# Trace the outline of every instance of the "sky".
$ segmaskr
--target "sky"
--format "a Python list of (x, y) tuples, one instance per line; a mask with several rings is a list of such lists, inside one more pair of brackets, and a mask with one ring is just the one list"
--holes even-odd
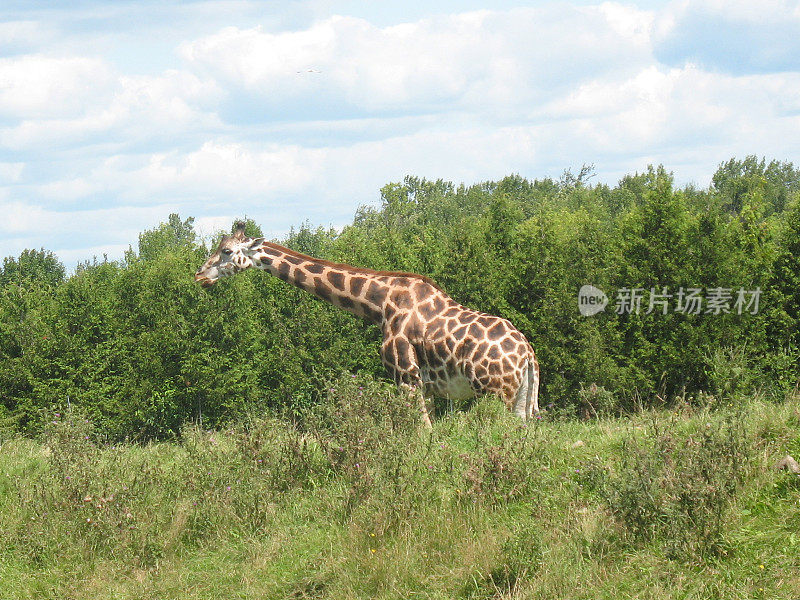
[(172, 213), (194, 218), (198, 234), (208, 236), (244, 215), (255, 220), (268, 237), (279, 238), (301, 223), (340, 227), (350, 222), (359, 205), (379, 205), (381, 187), (408, 175), (471, 184), (517, 174), (530, 179), (558, 178), (566, 171), (594, 164), (595, 181), (615, 185), (623, 175), (663, 163), (679, 183), (706, 187), (721, 162), (750, 155), (800, 163), (800, 1), (702, 0), (627, 2), (475, 0), (416, 1), (334, 0), (168, 2), (145, 0), (130, 2), (4, 0), (0, 7), (0, 257), (16, 256), (26, 248), (51, 250), (69, 269), (93, 257), (119, 259), (142, 231), (156, 227)]

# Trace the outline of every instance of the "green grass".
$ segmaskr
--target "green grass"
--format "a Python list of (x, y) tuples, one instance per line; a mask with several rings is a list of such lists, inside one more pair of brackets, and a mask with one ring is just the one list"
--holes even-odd
[(259, 419), (222, 432), (187, 428), (179, 442), (113, 446), (95, 439), (90, 425), (75, 415), (57, 416), (42, 439), (10, 438), (0, 444), (0, 597), (69, 599), (260, 598), (615, 598), (797, 598), (800, 594), (800, 478), (771, 468), (787, 452), (800, 458), (800, 400), (772, 403), (754, 399), (712, 409), (687, 406), (617, 418), (581, 421), (548, 417), (526, 427), (488, 398), (467, 410), (440, 417), (429, 434), (418, 426), (414, 408), (390, 387), (348, 378), (335, 385), (327, 402), (308, 417), (302, 429), (276, 418)]

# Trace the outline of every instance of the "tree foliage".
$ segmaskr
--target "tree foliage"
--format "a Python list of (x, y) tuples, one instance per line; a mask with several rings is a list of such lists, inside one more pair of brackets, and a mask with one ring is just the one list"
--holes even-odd
[[(617, 186), (591, 185), (591, 166), (559, 179), (528, 180), (516, 175), (467, 187), (410, 177), (382, 188), (380, 205), (359, 208), (352, 223), (339, 231), (302, 224), (280, 242), (305, 253), (365, 267), (418, 272), (435, 278), (457, 302), (511, 319), (530, 339), (542, 365), (542, 405), (583, 411), (592, 398), (602, 398), (608, 409), (623, 410), (650, 403), (761, 390), (779, 394), (798, 383), (800, 333), (800, 172), (790, 163), (749, 158), (721, 163), (708, 190), (677, 186), (663, 166), (624, 177)], [(203, 291), (191, 278), (210, 250), (194, 233), (193, 219), (172, 214), (166, 223), (143, 233), (122, 262), (85, 262), (69, 278), (52, 252), (27, 250), (16, 258), (6, 258), (0, 271), (0, 428), (35, 431), (42, 425), (42, 410), (80, 406), (110, 437), (144, 439), (174, 436), (188, 420), (215, 426), (265, 406), (297, 415), (321, 398), (327, 381), (344, 371), (384, 377), (378, 356), (379, 330), (262, 272), (251, 271)], [(725, 310), (677, 311), (691, 288), (706, 295), (719, 288), (731, 294)], [(578, 289), (590, 283), (609, 294), (606, 310), (589, 318), (578, 312)], [(759, 308), (736, 306), (738, 291), (761, 291)], [(640, 310), (620, 310), (625, 290), (639, 290)], [(258, 224), (248, 219), (248, 235), (262, 235)]]

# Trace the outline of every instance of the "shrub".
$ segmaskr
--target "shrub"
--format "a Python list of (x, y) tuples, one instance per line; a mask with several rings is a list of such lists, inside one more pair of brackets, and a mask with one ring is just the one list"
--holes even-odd
[(618, 407), (618, 400), (613, 391), (608, 390), (602, 386), (593, 383), (587, 387), (582, 384), (578, 394), (582, 413), (585, 418), (596, 418), (611, 415)]
[(421, 465), (415, 453), (419, 448), (420, 415), (409, 394), (392, 385), (354, 376), (346, 375), (329, 385), (326, 399), (310, 412), (307, 419), (307, 426), (326, 458), (331, 472), (344, 477), (347, 484), (343, 506), (343, 517), (348, 518), (356, 507), (378, 491), (383, 495), (390, 494), (396, 499), (403, 499), (406, 491)]
[(660, 543), (670, 558), (710, 557), (724, 552), (724, 528), (731, 508), (748, 466), (748, 449), (741, 418), (730, 414), (705, 419), (705, 425), (698, 430), (682, 434), (674, 422), (665, 427), (653, 424), (642, 438), (631, 434), (623, 443), (618, 468), (603, 469), (597, 466), (588, 470), (585, 483), (599, 491), (614, 516), (634, 541)]

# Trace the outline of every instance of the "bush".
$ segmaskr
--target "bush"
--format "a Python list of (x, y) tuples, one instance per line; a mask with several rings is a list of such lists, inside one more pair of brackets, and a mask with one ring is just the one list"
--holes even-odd
[(326, 458), (331, 472), (343, 477), (347, 483), (342, 516), (347, 520), (359, 505), (377, 492), (384, 501), (399, 502), (401, 506), (410, 503), (406, 492), (422, 466), (416, 453), (420, 446), (418, 435), (421, 421), (419, 411), (409, 394), (392, 385), (346, 374), (328, 386), (328, 393), (324, 401), (308, 413), (307, 426)]
[(730, 510), (748, 467), (749, 450), (740, 415), (727, 414), (716, 416), (707, 415), (704, 426), (695, 431), (681, 432), (674, 421), (665, 427), (653, 422), (643, 437), (632, 434), (624, 440), (620, 454), (620, 464), (615, 468), (596, 464), (585, 471), (582, 481), (587, 487), (597, 489), (618, 522), (635, 542), (653, 542), (661, 545), (670, 558), (706, 558), (725, 552), (724, 530)]

